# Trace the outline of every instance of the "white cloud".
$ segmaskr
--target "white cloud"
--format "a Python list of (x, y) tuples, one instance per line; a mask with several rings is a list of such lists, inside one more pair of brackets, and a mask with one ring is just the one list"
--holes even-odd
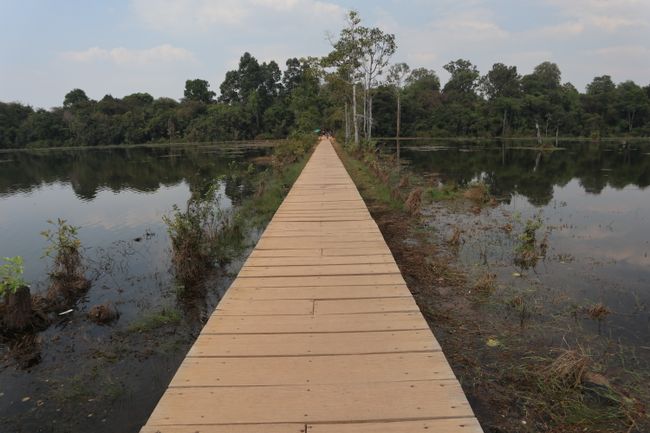
[(596, 29), (612, 32), (630, 28), (646, 28), (650, 26), (650, 2), (645, 0), (545, 0), (550, 4), (554, 6), (564, 15)]
[(255, 18), (263, 20), (271, 14), (290, 14), (306, 19), (323, 19), (340, 18), (344, 12), (343, 8), (333, 3), (316, 0), (131, 0), (131, 5), (137, 17), (149, 27), (161, 31), (205, 31), (219, 25), (231, 26), (248, 25), (259, 25)]
[(548, 37), (563, 38), (575, 36), (582, 34), (585, 30), (585, 23), (578, 21), (567, 21), (558, 24), (547, 26), (537, 29), (535, 29), (529, 32), (532, 36), (538, 35), (544, 37)]
[(140, 50), (128, 49), (123, 47), (119, 47), (111, 49), (106, 49), (98, 47), (92, 47), (82, 51), (69, 51), (61, 53), (61, 57), (65, 59), (77, 62), (91, 62), (99, 60), (112, 62), (119, 65), (141, 65), (162, 62), (194, 61), (194, 55), (189, 51), (183, 48), (175, 47), (169, 44), (164, 44), (154, 47)]

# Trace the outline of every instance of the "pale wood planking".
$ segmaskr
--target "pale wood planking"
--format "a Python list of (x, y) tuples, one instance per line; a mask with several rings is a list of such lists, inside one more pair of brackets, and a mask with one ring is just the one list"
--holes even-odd
[(228, 299), (237, 300), (296, 300), (300, 299), (307, 300), (348, 299), (370, 299), (380, 297), (384, 298), (403, 297), (410, 296), (410, 292), (405, 285), (382, 285), (378, 286), (339, 286), (307, 287), (275, 288), (267, 288), (243, 287), (230, 293)]
[(403, 313), (331, 315), (320, 316), (304, 315), (276, 315), (264, 317), (263, 327), (260, 323), (260, 318), (255, 316), (223, 316), (217, 313), (209, 319), (204, 328), (203, 334), (248, 334), (271, 333), (279, 334), (288, 333), (319, 333), (356, 332), (402, 330), (425, 330), (429, 329), (426, 322), (419, 312)]
[(318, 355), (357, 354), (390, 353), (425, 351), (439, 351), (440, 347), (431, 334), (425, 330), (403, 331), (328, 333), (273, 334), (200, 334), (187, 356), (198, 357), (291, 356)]
[(332, 424), (326, 424), (308, 425), (307, 433), (482, 433), (482, 430), (475, 418), (445, 419), (416, 421), (376, 423)]
[(244, 265), (238, 276), (208, 321), (141, 433), (308, 433), (402, 433), (428, 431), (439, 433), (478, 433), (482, 432), (454, 375), (412, 297), (374, 220), (329, 142), (321, 142)]
[(444, 360), (444, 355), (440, 352), (411, 352), (413, 353), (318, 356), (284, 357), (229, 358), (214, 357), (190, 358), (181, 367), (169, 387), (230, 386), (324, 384), (336, 384), (399, 381), (412, 381), (454, 379), (453, 373)]
[(358, 384), (240, 387), (211, 387), (169, 388), (151, 416), (150, 423), (155, 425), (176, 424), (222, 424), (255, 423), (328, 422), (352, 422), (428, 418), (470, 417), (473, 413), (457, 381), (453, 380), (431, 380), (408, 382), (374, 382)]
[(394, 273), (400, 273), (399, 269), (394, 262), (390, 263), (372, 264), (345, 264), (323, 265), (286, 266), (264, 267), (247, 267), (242, 269), (239, 275), (241, 277), (253, 277), (294, 276), (305, 276), (316, 275), (320, 276), (329, 275), (361, 275), (375, 273), (381, 274)]

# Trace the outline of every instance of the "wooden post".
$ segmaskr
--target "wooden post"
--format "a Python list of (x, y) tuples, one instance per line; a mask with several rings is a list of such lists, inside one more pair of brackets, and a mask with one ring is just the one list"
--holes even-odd
[(9, 292), (5, 293), (5, 314), (4, 318), (5, 326), (11, 330), (22, 330), (26, 328), (30, 325), (32, 318), (32, 306), (30, 290), (28, 286), (22, 286), (12, 293)]

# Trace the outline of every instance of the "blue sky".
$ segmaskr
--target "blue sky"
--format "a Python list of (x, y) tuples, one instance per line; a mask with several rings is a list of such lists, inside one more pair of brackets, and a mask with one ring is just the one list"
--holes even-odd
[(328, 50), (327, 33), (337, 34), (343, 24), (346, 9), (357, 8), (367, 26), (379, 26), (396, 35), (399, 46), (394, 61), (406, 61), (412, 67), (434, 68), (445, 81), (442, 65), (459, 58), (470, 59), (484, 74), (496, 61), (518, 66), (520, 73), (529, 73), (536, 64), (549, 60), (559, 63), (565, 81), (570, 81), (581, 90), (595, 75), (610, 74), (617, 82), (632, 79), (643, 85), (650, 84), (650, 0), (377, 0), (373, 1), (303, 0), (68, 0), (64, 1), (0, 0), (0, 101), (18, 101), (45, 108), (61, 104), (66, 92), (77, 87), (84, 89), (92, 99), (108, 94), (118, 97), (144, 90), (155, 96), (181, 97), (185, 80), (189, 78), (206, 78), (217, 91), (226, 71), (235, 67), (241, 54), (247, 50), (260, 60), (276, 60), (282, 67), (286, 58), (325, 54)]

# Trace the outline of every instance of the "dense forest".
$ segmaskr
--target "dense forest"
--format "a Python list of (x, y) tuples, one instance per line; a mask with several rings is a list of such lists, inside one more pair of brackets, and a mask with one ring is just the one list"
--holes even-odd
[(86, 146), (162, 142), (214, 141), (285, 137), (292, 132), (326, 128), (345, 134), (348, 139), (401, 136), (537, 137), (576, 136), (595, 138), (611, 136), (650, 136), (650, 85), (643, 87), (631, 81), (615, 84), (608, 74), (594, 78), (583, 94), (568, 82), (563, 83), (560, 68), (555, 63), (543, 62), (528, 75), (521, 75), (516, 67), (497, 63), (484, 75), (467, 59), (454, 60), (443, 67), (451, 76), (443, 86), (435, 70), (412, 68), (403, 63), (390, 64), (397, 47), (394, 36), (379, 29), (363, 27), (357, 12), (350, 12), (346, 25), (332, 45), (332, 52), (322, 58), (288, 59), (283, 71), (275, 61), (261, 63), (248, 52), (241, 57), (238, 69), (227, 72), (217, 95), (207, 81), (199, 79), (186, 80), (182, 101), (162, 97), (157, 99), (146, 93), (135, 93), (118, 99), (108, 94), (98, 101), (90, 99), (82, 89), (75, 89), (66, 94), (62, 106), (45, 110), (14, 102), (0, 102), (0, 148), (59, 146)]

